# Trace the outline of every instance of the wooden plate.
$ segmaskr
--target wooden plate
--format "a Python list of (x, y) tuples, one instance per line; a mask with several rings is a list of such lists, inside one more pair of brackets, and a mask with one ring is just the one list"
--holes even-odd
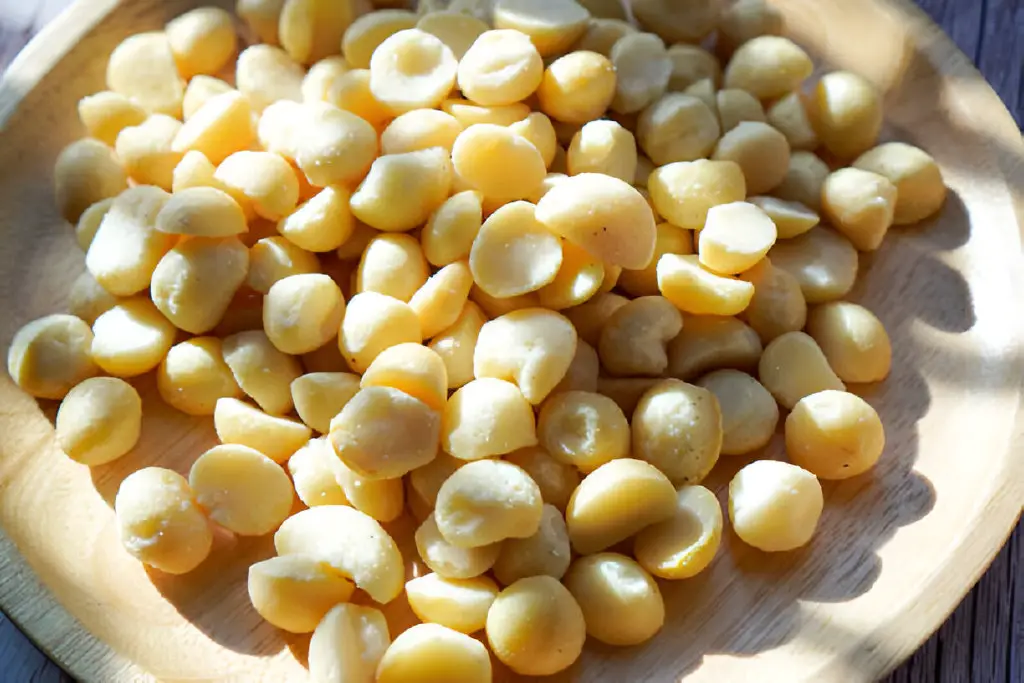
[[(863, 276), (852, 297), (878, 312), (893, 337), (894, 374), (881, 386), (862, 389), (884, 419), (889, 446), (873, 474), (826, 488), (827, 508), (814, 543), (803, 551), (771, 556), (746, 548), (728, 533), (713, 569), (693, 580), (662, 584), (669, 616), (662, 634), (641, 648), (589, 648), (565, 678), (594, 681), (853, 681), (874, 679), (908, 655), (939, 625), (987, 566), (1021, 512), (1023, 471), (1019, 445), (1022, 362), (1022, 147), (1020, 133), (992, 90), (941, 32), (908, 3), (877, 0), (781, 1), (792, 37), (830, 64), (863, 72), (887, 92), (887, 137), (907, 140), (933, 153), (952, 191), (941, 215), (924, 225), (893, 230), (881, 252), (862, 259)], [(0, 605), (50, 656), (83, 681), (302, 681), (303, 644), (264, 624), (249, 606), (244, 581), (247, 565), (271, 552), (269, 540), (218, 539), (214, 555), (194, 575), (177, 578), (148, 573), (119, 547), (110, 504), (121, 479), (140, 466), (158, 462), (184, 471), (213, 438), (211, 422), (175, 414), (159, 402), (150, 377), (139, 379), (147, 410), (139, 448), (118, 463), (90, 470), (66, 459), (53, 444), (53, 403), (38, 403), (18, 391), (5, 375), (0, 382)], [(17, 328), (34, 317), (63, 309), (69, 285), (84, 266), (70, 229), (56, 214), (51, 190), (53, 162), (62, 146), (83, 133), (74, 109), (78, 98), (102, 88), (107, 54), (127, 34), (159, 27), (170, 17), (200, 3), (196, 0), (95, 0), (78, 4), (37, 37), (12, 67), (0, 89), (0, 339), (5, 349)], [(726, 458), (711, 482), (719, 488), (744, 461)], [(409, 621), (408, 606), (390, 607), (394, 628)]]

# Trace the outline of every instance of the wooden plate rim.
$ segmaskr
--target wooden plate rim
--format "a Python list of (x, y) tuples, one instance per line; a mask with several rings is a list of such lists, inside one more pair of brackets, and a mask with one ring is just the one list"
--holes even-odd
[[(1005, 476), (983, 511), (963, 536), (959, 548), (970, 547), (963, 562), (939, 567), (922, 591), (949, 583), (953, 574), (968, 579), (956, 581), (962, 589), (945, 592), (928, 601), (920, 601), (863, 637), (862, 643), (879, 642), (873, 637), (884, 635), (890, 647), (887, 653), (877, 654), (865, 649), (856, 661), (868, 678), (881, 678), (912, 653), (944, 622), (982, 575), (1006, 541), (1020, 517), (1024, 491), (1024, 460), (1019, 451), (1024, 442), (1024, 406), (1019, 389), (1016, 428), (1010, 448), (1015, 453), (1004, 460)], [(43, 652), (74, 677), (87, 680), (110, 680), (129, 672), (136, 681), (153, 677), (81, 626), (40, 582), (0, 526), (0, 608)], [(0, 82), (0, 136), (27, 92), (41, 82), (77, 42), (110, 15), (124, 0), (77, 1), (34, 37), (14, 60)], [(909, 0), (886, 0), (900, 15), (919, 30), (935, 34), (935, 41), (921, 49), (933, 54), (956, 55), (953, 67), (974, 84), (982, 83), (991, 104), (972, 113), (995, 130), (1017, 129), (1011, 116), (984, 78), (941, 28)], [(1009, 168), (1000, 163), (1009, 187), (1024, 187), (1024, 144), (1019, 137), (1008, 141), (1014, 157)], [(1024, 238), (1024, 199), (1011, 194), (1018, 231)], [(70, 625), (74, 625), (69, 636), (81, 641), (72, 658), (62, 647)], [(940, 70), (948, 75), (952, 69), (947, 62)], [(67, 625), (61, 629), (52, 629), (54, 622)], [(819, 680), (817, 673), (805, 680)]]

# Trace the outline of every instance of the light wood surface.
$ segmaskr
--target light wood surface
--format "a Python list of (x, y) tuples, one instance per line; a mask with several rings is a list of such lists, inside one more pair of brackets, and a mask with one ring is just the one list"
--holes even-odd
[[(1021, 510), (1023, 467), (1019, 451), (1022, 294), (1020, 240), (1024, 178), (1020, 134), (995, 95), (964, 58), (915, 8), (875, 0), (781, 1), (794, 37), (833, 65), (859, 70), (887, 90), (888, 137), (908, 140), (934, 153), (953, 192), (941, 216), (928, 225), (899, 231), (869, 260), (853, 297), (878, 312), (894, 337), (894, 374), (883, 386), (864, 389), (886, 423), (889, 442), (884, 460), (871, 476), (825, 488), (828, 504), (818, 537), (809, 549), (783, 556), (766, 556), (743, 546), (729, 535), (711, 572), (690, 581), (663, 585), (670, 616), (664, 632), (645, 647), (617, 651), (591, 647), (567, 678), (583, 680), (765, 680), (852, 681), (873, 679), (909, 654), (949, 613), (995, 554)], [(0, 382), (0, 606), (70, 672), (85, 681), (187, 680), (302, 681), (302, 639), (290, 642), (259, 620), (248, 604), (243, 579), (247, 564), (269, 552), (269, 542), (220, 539), (214, 556), (195, 574), (180, 579), (148, 574), (119, 549), (109, 506), (119, 481), (137, 466), (157, 462), (183, 471), (213, 437), (210, 423), (176, 415), (162, 406), (148, 377), (138, 381), (146, 406), (143, 441), (126, 460), (91, 472), (68, 461), (52, 444), (52, 404), (38, 404), (19, 393), (5, 376)], [(82, 257), (52, 205), (51, 168), (59, 148), (81, 133), (73, 111), (76, 99), (101, 87), (105, 55), (126, 34), (161, 25), (166, 18), (195, 3), (171, 0), (102, 1), (81, 4), (56, 22), (16, 60), (0, 90), (0, 294), (6, 313), (0, 321), (0, 341), (5, 347), (19, 324), (64, 305), (67, 287), (82, 268)], [(721, 485), (743, 462), (729, 459), (712, 476)], [(409, 615), (394, 607), (395, 625)]]

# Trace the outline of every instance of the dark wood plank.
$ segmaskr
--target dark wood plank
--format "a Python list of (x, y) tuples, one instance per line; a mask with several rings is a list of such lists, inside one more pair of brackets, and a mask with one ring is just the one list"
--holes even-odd
[(987, 0), (984, 4), (985, 10), (980, 42), (974, 61), (992, 86), (999, 94), (1017, 121), (1018, 126), (1024, 125), (1024, 61), (1024, 0)]
[(55, 664), (33, 646), (17, 628), (0, 612), (0, 669), (2, 680), (12, 683), (70, 683), (71, 679)]

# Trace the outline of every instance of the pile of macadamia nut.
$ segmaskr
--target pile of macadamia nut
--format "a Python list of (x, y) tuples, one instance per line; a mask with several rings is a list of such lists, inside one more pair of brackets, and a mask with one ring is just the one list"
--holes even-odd
[[(155, 371), (160, 398), (178, 411), (213, 420), (221, 444), (197, 454), (188, 475), (150, 466), (124, 479), (114, 506), (125, 550), (146, 564), (168, 573), (187, 573), (209, 556), (213, 527), (244, 535), (273, 534), (277, 555), (250, 567), (248, 586), (254, 608), (275, 627), (312, 636), (308, 663), (314, 682), (489, 681), (492, 654), (518, 674), (547, 676), (577, 660), (588, 635), (611, 645), (637, 645), (658, 633), (666, 612), (656, 579), (684, 580), (705, 570), (719, 550), (724, 514), (715, 493), (700, 485), (721, 458), (754, 453), (770, 442), (784, 410), (785, 461), (760, 459), (741, 469), (728, 487), (728, 518), (739, 539), (765, 552), (788, 551), (811, 541), (824, 504), (819, 479), (841, 479), (865, 473), (881, 457), (885, 439), (879, 415), (846, 384), (878, 382), (891, 370), (890, 338), (874, 313), (844, 299), (856, 280), (859, 253), (881, 248), (888, 230), (938, 212), (946, 191), (934, 159), (907, 143), (878, 143), (883, 111), (879, 91), (855, 72), (830, 72), (811, 84), (812, 59), (782, 34), (781, 16), (763, 1), (634, 0), (627, 10), (618, 0), (454, 0), (448, 8), (373, 9), (355, 0), (239, 0), (237, 19), (219, 8), (196, 8), (155, 31), (127, 37), (109, 56), (106, 89), (78, 103), (85, 136), (62, 151), (55, 166), (56, 198), (84, 253), (85, 271), (71, 289), (68, 311), (25, 324), (9, 348), (8, 372), (29, 395), (62, 401), (56, 420), (56, 442), (71, 459), (93, 467), (124, 456), (137, 443), (144, 407), (131, 379)], [(393, 634), (378, 608), (348, 602), (356, 588), (381, 605), (403, 596), (424, 624)], [(418, 520), (415, 557), (404, 557), (385, 526), (406, 513)], [(292, 514), (296, 494), (308, 509)]]

